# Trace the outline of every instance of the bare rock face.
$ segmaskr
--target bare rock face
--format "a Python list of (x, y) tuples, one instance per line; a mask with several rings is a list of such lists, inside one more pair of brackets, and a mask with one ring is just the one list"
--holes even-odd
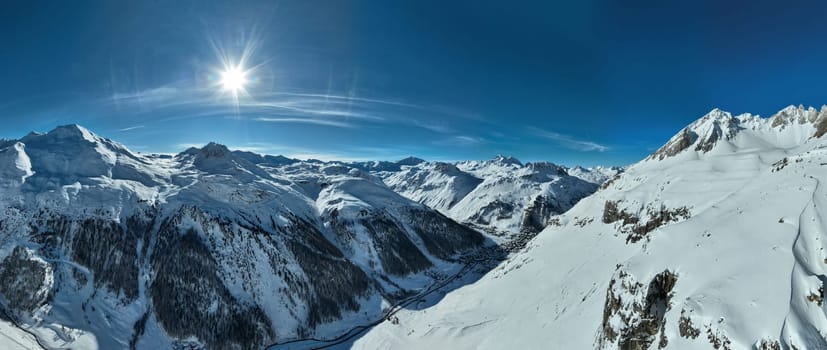
[(682, 220), (686, 220), (691, 216), (689, 208), (685, 207), (679, 207), (672, 209), (667, 208), (663, 205), (657, 206), (651, 204), (645, 207), (648, 218), (645, 222), (636, 214), (631, 213), (623, 209), (619, 209), (617, 201), (606, 201), (603, 214), (603, 223), (609, 224), (611, 223), (620, 222), (620, 231), (627, 234), (626, 243), (636, 243), (643, 239), (648, 239), (648, 234), (658, 228), (664, 225)]
[(683, 151), (692, 145), (698, 137), (698, 135), (686, 128), (668, 142), (649, 157), (649, 159), (655, 159), (662, 160), (666, 158), (671, 157)]
[(609, 348), (616, 344), (618, 349), (627, 350), (643, 350), (648, 349), (656, 342), (659, 349), (665, 348), (668, 344), (668, 340), (665, 335), (665, 315), (671, 308), (672, 290), (677, 282), (677, 275), (670, 271), (666, 270), (654, 276), (647, 286), (637, 281), (634, 277), (622, 270), (618, 270), (610, 282), (607, 292), (601, 329), (598, 333), (598, 348)]
[(733, 139), (742, 128), (741, 123), (742, 118), (751, 118), (751, 116), (743, 116), (733, 117), (730, 113), (715, 109), (682, 130), (658, 150), (647, 158), (661, 160), (674, 156), (688, 149), (694, 145), (694, 151), (701, 153), (706, 153), (712, 150), (720, 141)]
[[(528, 233), (538, 233), (544, 229), (547, 225), (552, 216), (566, 212), (564, 210), (556, 198), (550, 198), (542, 195), (538, 195), (525, 210), (521, 227), (521, 231)], [(573, 205), (574, 203), (569, 204)]]
[(44, 261), (35, 258), (29, 250), (21, 246), (17, 246), (0, 264), (0, 292), (14, 311), (31, 312), (44, 305), (51, 296), (53, 280), (52, 270), (50, 265)]
[(813, 136), (816, 138), (820, 138), (821, 137), (826, 133), (827, 133), (827, 113), (822, 113), (819, 117), (815, 122), (816, 131), (815, 132)]
[(494, 200), (481, 208), (479, 212), (475, 213), (471, 218), (474, 223), (482, 225), (486, 225), (490, 224), (489, 218), (493, 218), (497, 220), (507, 219), (513, 217), (515, 214), (515, 208), (514, 204), (498, 200)]

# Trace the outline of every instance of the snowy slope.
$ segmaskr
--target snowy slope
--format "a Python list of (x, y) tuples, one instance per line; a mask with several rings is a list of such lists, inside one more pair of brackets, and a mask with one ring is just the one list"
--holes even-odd
[(523, 164), (515, 158), (499, 156), (489, 161), (468, 161), (455, 163), (432, 162), (403, 167), (401, 171), (381, 174), (385, 182), (390, 188), (411, 199), (427, 205), (460, 222), (487, 229), (492, 232), (518, 233), (522, 231), (537, 232), (543, 228), (553, 216), (566, 211), (580, 199), (594, 192), (598, 185), (569, 175), (564, 168), (550, 163), (533, 163)]
[(666, 349), (827, 349), (827, 306), (823, 302), (827, 270), (827, 253), (824, 249), (827, 227), (822, 209), (827, 203), (827, 142), (823, 137), (827, 107), (820, 110), (790, 107), (767, 119), (749, 115), (735, 116), (716, 109), (676, 134), (660, 151), (627, 169), (625, 173), (592, 196), (581, 201), (562, 217), (558, 225), (548, 227), (524, 250), (474, 284), (459, 289), (428, 310), (398, 313), (399, 324), (382, 323), (355, 344), (358, 349), (505, 349), (586, 349), (591, 348)]
[[(0, 141), (0, 280), (0, 307), (48, 347), (89, 349), (199, 347), (214, 349), (257, 348), (291, 339), (335, 336), (354, 326), (381, 318), (386, 307), (462, 268), (457, 259), (491, 243), (480, 233), (459, 224), (425, 206), (394, 193), (379, 178), (347, 165), (288, 161), (236, 152), (214, 143), (185, 151), (173, 157), (141, 155), (76, 125), (66, 125), (44, 134), (32, 133), (18, 140)], [(18, 332), (2, 324), (2, 334), (17, 338)]]
[(567, 168), (566, 171), (569, 175), (576, 177), (588, 182), (600, 185), (609, 180), (622, 173), (626, 169), (623, 167), (612, 166), (608, 167), (600, 166), (585, 168), (580, 166), (576, 166), (571, 168)]

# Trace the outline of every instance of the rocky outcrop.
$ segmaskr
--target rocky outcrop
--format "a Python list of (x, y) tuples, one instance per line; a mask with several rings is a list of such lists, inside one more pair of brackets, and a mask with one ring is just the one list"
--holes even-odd
[(677, 275), (667, 270), (655, 275), (647, 285), (637, 282), (634, 277), (622, 270), (618, 270), (611, 280), (607, 292), (601, 328), (598, 333), (598, 348), (607, 348), (616, 343), (619, 350), (642, 350), (649, 349), (657, 341), (657, 349), (664, 349), (668, 344), (668, 340), (665, 334), (665, 315), (671, 308), (672, 291), (677, 282)]
[(674, 156), (688, 148), (694, 143), (698, 136), (687, 128), (682, 130), (679, 134), (674, 137), (650, 156), (649, 159), (655, 159), (662, 160), (666, 158)]
[(602, 222), (608, 224), (620, 222), (620, 231), (627, 234), (626, 243), (635, 243), (645, 238), (648, 238), (648, 234), (663, 225), (688, 219), (691, 215), (688, 207), (678, 207), (673, 209), (669, 209), (664, 206), (648, 205), (646, 208), (648, 220), (644, 222), (638, 216), (618, 207), (618, 202), (614, 201), (606, 201), (604, 205), (603, 217)]
[(537, 233), (543, 230), (547, 225), (552, 216), (561, 214), (565, 211), (556, 198), (548, 198), (542, 195), (538, 195), (530, 205), (526, 209), (523, 215), (523, 221), (521, 225), (521, 231), (528, 233)]

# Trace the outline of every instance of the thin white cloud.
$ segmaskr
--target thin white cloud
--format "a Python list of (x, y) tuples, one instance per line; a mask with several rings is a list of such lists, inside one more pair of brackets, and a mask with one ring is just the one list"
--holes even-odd
[(413, 124), (418, 127), (423, 128), (437, 133), (444, 134), (448, 134), (456, 132), (454, 129), (447, 125), (447, 123), (441, 122), (428, 122), (416, 120), (413, 120)]
[(332, 120), (320, 119), (307, 118), (281, 117), (258, 117), (253, 120), (263, 122), (284, 123), (295, 123), (312, 124), (317, 125), (338, 127), (345, 128), (351, 128), (355, 127), (354, 125), (346, 122)]
[(272, 101), (268, 102), (255, 102), (245, 103), (240, 106), (276, 109), (286, 110), (291, 112), (295, 112), (300, 115), (308, 114), (321, 116), (351, 118), (373, 120), (384, 120), (384, 118), (368, 114), (345, 109), (335, 109), (328, 106), (320, 105), (314, 105), (305, 101), (295, 101), (279, 102)]
[(140, 129), (146, 127), (143, 125), (137, 125), (135, 126), (127, 127), (119, 129), (117, 129), (117, 131), (122, 132), (124, 132), (132, 130)]
[(588, 152), (592, 151), (601, 152), (608, 151), (610, 147), (590, 141), (579, 139), (569, 135), (562, 134), (533, 127), (529, 127), (528, 130), (534, 135), (554, 141), (565, 147), (579, 151)]
[(444, 146), (471, 146), (481, 144), (486, 142), (487, 140), (483, 138), (474, 136), (462, 135), (456, 135), (458, 136), (453, 136), (446, 139), (438, 140), (434, 142), (434, 144)]
[(167, 86), (163, 86), (161, 87), (148, 89), (136, 92), (114, 93), (111, 98), (113, 102), (120, 103), (124, 102), (145, 103), (155, 103), (171, 99), (181, 94), (181, 92), (178, 88)]

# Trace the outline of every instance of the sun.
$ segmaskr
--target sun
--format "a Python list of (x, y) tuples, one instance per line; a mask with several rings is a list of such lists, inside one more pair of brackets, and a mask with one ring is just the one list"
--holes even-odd
[(248, 82), (247, 77), (247, 72), (243, 68), (239, 66), (226, 68), (221, 74), (220, 83), (223, 89), (232, 93), (236, 95), (239, 91), (243, 91), (245, 86)]

